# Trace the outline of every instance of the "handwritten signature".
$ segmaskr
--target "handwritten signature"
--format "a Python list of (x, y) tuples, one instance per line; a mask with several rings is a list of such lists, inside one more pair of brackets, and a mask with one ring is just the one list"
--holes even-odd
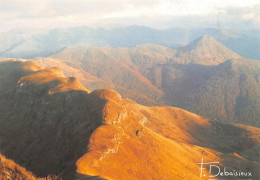
[(218, 177), (218, 178), (223, 177), (228, 177), (245, 178), (245, 177), (249, 178), (248, 180), (252, 177), (252, 172), (247, 172), (240, 170), (235, 170), (230, 168), (222, 167), (219, 166), (220, 163), (218, 162), (204, 162), (202, 157), (202, 159), (200, 163), (196, 163), (200, 165), (200, 177), (206, 177), (206, 174), (204, 173), (208, 168), (208, 173), (212, 175), (209, 176), (209, 179), (215, 178)]

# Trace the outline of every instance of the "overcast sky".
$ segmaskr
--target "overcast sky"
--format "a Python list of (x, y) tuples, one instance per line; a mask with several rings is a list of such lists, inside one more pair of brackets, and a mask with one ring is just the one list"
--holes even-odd
[(0, 31), (4, 31), (17, 28), (52, 28), (61, 27), (80, 26), (84, 25), (91, 26), (101, 26), (108, 27), (122, 25), (142, 25), (162, 29), (174, 27), (186, 27), (190, 28), (203, 27), (232, 28), (243, 29), (260, 29), (260, 0), (0, 0)]

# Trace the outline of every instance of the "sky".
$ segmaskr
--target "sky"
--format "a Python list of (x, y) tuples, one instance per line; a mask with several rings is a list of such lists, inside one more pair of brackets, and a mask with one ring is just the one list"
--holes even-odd
[(250, 29), (260, 29), (260, 0), (0, 0), (0, 31), (6, 31), (19, 28), (54, 28), (80, 26), (84, 25), (94, 27), (112, 27), (134, 25), (146, 26), (158, 29), (165, 29), (174, 27), (187, 28), (197, 28), (202, 27), (225, 28)]

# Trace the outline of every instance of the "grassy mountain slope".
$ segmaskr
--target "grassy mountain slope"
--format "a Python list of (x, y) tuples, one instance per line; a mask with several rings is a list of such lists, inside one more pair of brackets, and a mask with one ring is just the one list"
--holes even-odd
[[(258, 179), (259, 158), (259, 140), (260, 130), (249, 126), (234, 124), (224, 124), (209, 120), (181, 109), (170, 107), (146, 107), (138, 104), (131, 100), (123, 99), (115, 90), (97, 90), (90, 92), (83, 87), (75, 78), (64, 77), (62, 72), (57, 68), (42, 69), (36, 62), (9, 61), (0, 63), (0, 99), (0, 152), (17, 162), (38, 176), (44, 176), (51, 174), (67, 179), (85, 178), (89, 176), (99, 176), (106, 179), (164, 179), (200, 179), (200, 164), (202, 157), (206, 161), (218, 161), (219, 165), (239, 170), (251, 171), (254, 179)], [(211, 175), (205, 170), (205, 179)]]

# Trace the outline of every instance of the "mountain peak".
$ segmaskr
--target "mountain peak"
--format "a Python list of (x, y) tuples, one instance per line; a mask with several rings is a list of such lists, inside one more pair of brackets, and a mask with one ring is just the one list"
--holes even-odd
[(180, 50), (179, 55), (180, 57), (185, 58), (189, 60), (188, 63), (198, 64), (207, 65), (217, 65), (229, 59), (236, 59), (241, 58), (239, 55), (229, 49), (209, 35), (207, 34), (206, 34), (201, 37), (193, 41), (189, 44), (186, 46), (179, 49)]
[(193, 42), (197, 42), (199, 46), (200, 45), (213, 45), (220, 44), (223, 46), (225, 46), (220, 43), (220, 42), (216, 40), (211, 36), (209, 34), (205, 34)]
[(213, 37), (208, 34), (204, 34), (201, 38), (198, 38), (204, 40), (208, 40), (212, 39), (215, 40)]
[(219, 46), (221, 45), (222, 46), (226, 48), (226, 47), (216, 40), (211, 36), (207, 34), (204, 34), (203, 36), (197, 39), (196, 39), (186, 46), (182, 48), (186, 50), (193, 50), (199, 48), (205, 48), (211, 46), (209, 47)]

